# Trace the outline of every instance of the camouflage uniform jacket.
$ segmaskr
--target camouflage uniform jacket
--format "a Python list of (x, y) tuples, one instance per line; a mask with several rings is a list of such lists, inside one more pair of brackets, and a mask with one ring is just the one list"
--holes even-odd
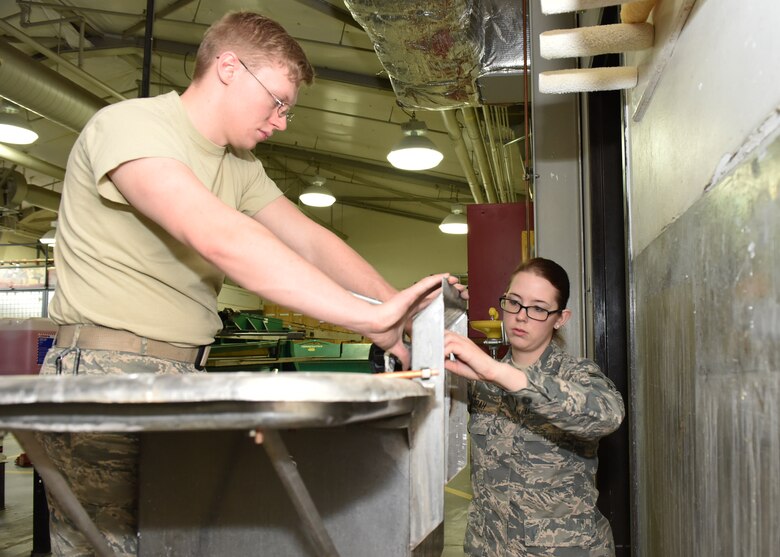
[[(616, 430), (624, 418), (624, 402), (613, 384), (592, 361), (573, 357), (551, 342), (537, 362), (527, 369), (528, 387), (516, 392), (508, 392), (492, 384), (476, 381), (470, 385), (471, 476), (474, 496), (469, 509), (468, 525), (464, 548), (466, 555), (485, 557), (547, 556), (562, 557), (576, 556), (605, 557), (615, 555), (610, 525), (596, 508), (598, 492), (595, 486), (598, 440)], [(503, 361), (511, 364), (511, 351)]]

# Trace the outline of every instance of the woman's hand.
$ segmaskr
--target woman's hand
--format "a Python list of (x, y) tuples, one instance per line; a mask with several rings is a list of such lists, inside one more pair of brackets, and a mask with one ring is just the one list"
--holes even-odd
[[(471, 380), (476, 380), (490, 382), (510, 392), (519, 390), (527, 386), (527, 378), (526, 374), (510, 365), (495, 360), (468, 338), (451, 331), (445, 331), (444, 342), (445, 368), (451, 372)], [(454, 354), (455, 360), (449, 357)]]

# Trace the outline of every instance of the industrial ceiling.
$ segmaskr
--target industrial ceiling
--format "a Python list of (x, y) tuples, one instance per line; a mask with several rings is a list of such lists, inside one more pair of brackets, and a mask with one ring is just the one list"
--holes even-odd
[[(316, 71), (315, 85), (302, 88), (290, 127), (257, 147), (256, 153), (287, 196), (294, 201), (316, 175), (324, 177), (340, 205), (438, 223), (450, 212), (452, 203), (521, 201), (527, 193), (524, 161), (528, 161), (527, 53), (521, 3), (504, 0), (254, 0), (49, 0), (0, 1), (0, 101), (17, 106), (40, 138), (31, 145), (0, 144), (1, 226), (34, 240), (46, 231), (54, 217), (69, 150), (87, 119), (102, 106), (128, 98), (184, 90), (192, 77), (195, 53), (205, 28), (227, 11), (249, 8), (279, 21), (301, 43)], [(421, 173), (394, 169), (385, 158), (412, 115), (427, 124), (429, 136), (445, 156), (436, 168)], [(324, 213), (301, 206), (318, 221)]]

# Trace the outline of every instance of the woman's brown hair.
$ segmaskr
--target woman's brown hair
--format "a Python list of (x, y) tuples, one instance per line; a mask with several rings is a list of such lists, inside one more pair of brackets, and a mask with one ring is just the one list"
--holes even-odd
[(556, 289), (558, 293), (556, 301), (558, 305), (558, 309), (565, 309), (570, 295), (570, 284), (568, 276), (565, 270), (557, 263), (549, 259), (538, 257), (521, 262), (515, 269), (510, 277), (509, 284), (519, 272), (527, 272), (541, 277), (549, 281)]

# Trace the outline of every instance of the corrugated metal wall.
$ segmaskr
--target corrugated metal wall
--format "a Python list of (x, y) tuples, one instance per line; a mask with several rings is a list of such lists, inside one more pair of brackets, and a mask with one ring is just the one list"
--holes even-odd
[(772, 556), (780, 549), (780, 137), (756, 151), (665, 230), (634, 260), (636, 365), (634, 381), (637, 445), (638, 515), (641, 555), (664, 556)]

